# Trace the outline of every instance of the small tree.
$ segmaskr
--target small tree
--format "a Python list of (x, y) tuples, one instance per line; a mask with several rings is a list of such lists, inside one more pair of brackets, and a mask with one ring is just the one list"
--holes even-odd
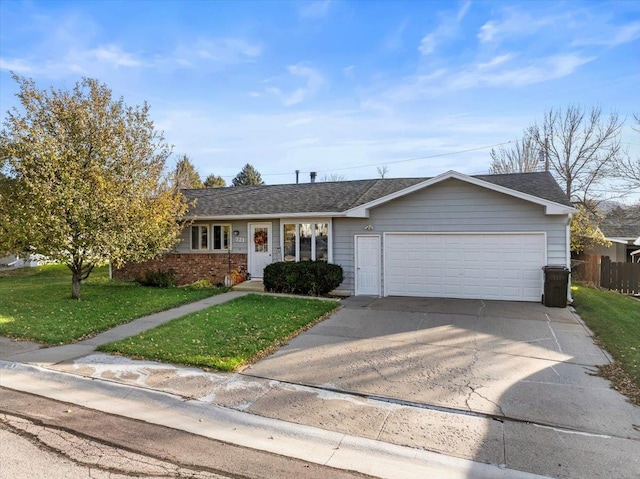
[(260, 174), (252, 165), (246, 164), (240, 172), (236, 176), (232, 181), (232, 186), (262, 185), (264, 184)]
[(124, 262), (148, 259), (177, 243), (181, 230), (178, 220), (186, 212), (186, 201), (180, 193), (171, 188), (163, 175), (166, 160), (171, 152), (162, 135), (156, 131), (150, 118), (148, 104), (133, 108), (125, 105), (123, 99), (113, 100), (111, 91), (97, 80), (85, 78), (70, 91), (58, 90), (37, 90), (35, 82), (13, 75), (20, 87), (18, 95), (23, 111), (15, 108), (7, 114), (0, 136), (0, 157), (5, 159), (2, 185), (0, 189), (0, 250), (18, 253), (36, 253), (66, 263), (72, 273), (72, 298), (80, 299), (80, 283), (87, 278), (96, 264), (109, 261), (117, 267)]
[(579, 253), (587, 249), (590, 249), (597, 245), (610, 246), (610, 242), (605, 237), (598, 227), (602, 217), (598, 211), (594, 204), (587, 204), (581, 203), (576, 205), (576, 211), (572, 217), (570, 225), (570, 248), (572, 252)]
[(202, 188), (203, 184), (199, 174), (195, 168), (189, 157), (185, 154), (180, 157), (172, 174), (172, 183), (176, 189), (187, 189)]
[(203, 184), (205, 186), (203, 187), (211, 188), (226, 187), (226, 181), (220, 176), (218, 176), (214, 174), (209, 174), (206, 178)]
[(389, 171), (389, 169), (387, 165), (381, 166), (383, 167), (378, 166), (377, 169), (378, 176), (382, 179), (384, 179), (388, 173)]

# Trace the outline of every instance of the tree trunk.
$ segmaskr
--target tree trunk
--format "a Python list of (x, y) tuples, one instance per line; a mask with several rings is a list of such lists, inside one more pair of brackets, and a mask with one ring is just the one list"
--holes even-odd
[(81, 271), (77, 271), (74, 269), (72, 269), (72, 298), (75, 299), (79, 300), (80, 298), (81, 280)]
[(72, 262), (67, 264), (72, 273), (72, 298), (79, 300), (80, 298), (81, 281), (87, 279), (94, 267), (94, 264), (84, 265), (82, 258), (75, 258)]

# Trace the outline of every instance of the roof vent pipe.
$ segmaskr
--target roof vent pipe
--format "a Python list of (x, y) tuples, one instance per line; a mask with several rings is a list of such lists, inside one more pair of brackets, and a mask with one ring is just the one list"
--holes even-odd
[(299, 182), (299, 176), (300, 170), (296, 169), (295, 171), (296, 179), (296, 184), (300, 183)]
[(310, 175), (310, 179), (311, 183), (315, 183), (317, 174), (317, 172), (311, 172)]

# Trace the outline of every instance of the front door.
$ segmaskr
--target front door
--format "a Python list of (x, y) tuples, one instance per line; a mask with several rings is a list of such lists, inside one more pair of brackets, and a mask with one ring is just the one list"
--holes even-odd
[(380, 236), (356, 236), (356, 256), (355, 260), (356, 266), (355, 289), (356, 295), (369, 295), (380, 296), (380, 280), (381, 276), (380, 269), (380, 257), (381, 253), (380, 244)]
[(271, 223), (253, 223), (249, 225), (249, 256), (248, 260), (249, 266), (249, 272), (252, 278), (262, 278), (265, 267), (272, 262), (272, 244), (271, 235), (272, 227)]

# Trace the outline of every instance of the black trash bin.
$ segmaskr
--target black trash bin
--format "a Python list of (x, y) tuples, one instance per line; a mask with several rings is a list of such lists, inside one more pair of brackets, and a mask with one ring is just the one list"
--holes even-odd
[(567, 307), (568, 285), (570, 270), (563, 266), (554, 266), (550, 265), (542, 268), (544, 272), (545, 279), (544, 286), (543, 304), (548, 307), (556, 307), (563, 308)]

